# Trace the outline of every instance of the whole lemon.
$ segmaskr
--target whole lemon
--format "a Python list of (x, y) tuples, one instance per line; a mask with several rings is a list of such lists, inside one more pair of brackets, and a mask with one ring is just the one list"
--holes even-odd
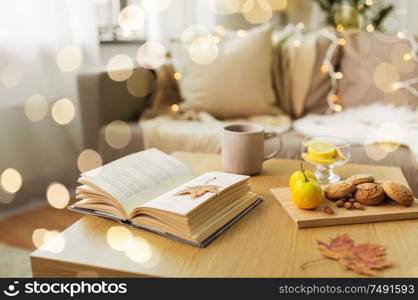
[(313, 209), (319, 206), (323, 199), (323, 195), (321, 186), (315, 181), (311, 179), (303, 180), (299, 181), (295, 183), (292, 190), (291, 189), (292, 195), (292, 200), (295, 205), (299, 208), (304, 209)]
[(304, 171), (306, 177), (315, 181), (317, 180), (315, 176), (314, 176), (312, 172), (305, 170), (306, 171), (298, 170), (292, 174), (289, 180), (289, 185), (290, 189), (292, 189), (296, 182), (297, 182), (303, 179), (304, 180), (305, 178), (303, 174)]

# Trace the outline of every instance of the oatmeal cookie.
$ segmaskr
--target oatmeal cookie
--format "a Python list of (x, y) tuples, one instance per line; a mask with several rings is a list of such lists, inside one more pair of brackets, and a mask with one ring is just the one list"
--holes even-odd
[(324, 193), (325, 197), (332, 200), (337, 200), (346, 197), (350, 196), (355, 190), (356, 188), (354, 184), (350, 182), (344, 181), (340, 181), (340, 182), (333, 184), (329, 185), (326, 189), (325, 187)]
[(381, 185), (374, 183), (364, 183), (356, 186), (356, 191), (354, 194), (354, 199), (364, 205), (377, 205), (384, 201), (385, 197), (385, 194)]
[(402, 184), (391, 181), (387, 181), (383, 183), (382, 182), (382, 187), (387, 196), (391, 199), (400, 204), (404, 206), (411, 206), (414, 200), (414, 196), (412, 192), (411, 192), (409, 188)]
[(346, 179), (346, 181), (351, 182), (355, 185), (361, 184), (364, 183), (373, 183), (375, 182), (375, 178), (371, 175), (367, 174), (358, 174), (353, 176), (352, 176)]

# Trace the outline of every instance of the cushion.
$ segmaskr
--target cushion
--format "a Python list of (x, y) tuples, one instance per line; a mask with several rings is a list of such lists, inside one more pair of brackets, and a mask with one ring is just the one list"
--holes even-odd
[[(321, 72), (321, 68), (328, 49), (332, 42), (331, 40), (323, 36), (319, 36), (317, 39), (316, 46), (317, 53), (315, 63), (311, 77), (311, 82), (310, 86), (305, 102), (305, 107), (304, 114), (314, 113), (317, 114), (321, 114), (326, 112), (328, 108), (327, 98), (328, 94), (331, 89), (331, 81), (328, 73)], [(341, 48), (339, 46), (334, 52), (331, 58), (331, 62), (335, 69), (336, 65), (337, 66)]]
[(404, 60), (404, 55), (409, 53), (411, 49), (408, 42), (404, 40), (400, 40), (397, 36), (361, 32), (347, 35), (347, 43), (343, 50), (343, 54), (341, 60), (341, 70), (343, 77), (338, 86), (342, 107), (350, 107), (382, 101), (398, 105), (403, 105), (407, 104), (417, 107), (418, 103), (418, 98), (405, 89), (394, 89), (393, 84), (400, 81), (404, 81), (409, 79), (418, 77), (418, 64), (412, 59)]
[[(274, 56), (274, 78), (280, 106), (287, 113), (293, 117), (300, 117), (308, 113), (322, 113), (326, 111), (328, 107), (327, 100), (327, 95), (331, 88), (331, 82), (328, 74), (320, 71), (327, 51), (331, 43), (330, 39), (324, 36), (331, 29), (325, 28), (309, 33), (303, 34), (297, 29), (288, 26), (278, 34), (278, 39)], [(340, 49), (338, 48), (332, 53), (331, 62), (335, 68), (338, 60)]]
[[(269, 23), (249, 30), (244, 36), (238, 36), (232, 39), (228, 39), (217, 45), (211, 45), (210, 55), (218, 52), (216, 58), (208, 63), (212, 59), (196, 62), (192, 60), (188, 50), (183, 45), (176, 45), (173, 49), (173, 64), (176, 71), (181, 73), (182, 77), (179, 81), (180, 90), (182, 97), (185, 101), (180, 108), (187, 110), (205, 111), (218, 118), (225, 118), (246, 117), (264, 114), (274, 114), (279, 112), (278, 108), (274, 106), (275, 102), (275, 97), (272, 85), (272, 27)], [(196, 61), (196, 56), (192, 54)], [(191, 45), (189, 49), (193, 50)]]

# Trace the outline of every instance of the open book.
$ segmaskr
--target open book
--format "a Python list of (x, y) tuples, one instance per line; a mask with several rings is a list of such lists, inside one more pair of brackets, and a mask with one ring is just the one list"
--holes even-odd
[(249, 180), (248, 176), (219, 172), (210, 172), (194, 178), (191, 169), (173, 157), (153, 148), (144, 151), (129, 155), (96, 169), (81, 174), (78, 181), (81, 185), (77, 187), (76, 196), (79, 201), (72, 205), (69, 209), (108, 218), (137, 227), (145, 229), (194, 245), (204, 247), (254, 207), (263, 200), (250, 191)]

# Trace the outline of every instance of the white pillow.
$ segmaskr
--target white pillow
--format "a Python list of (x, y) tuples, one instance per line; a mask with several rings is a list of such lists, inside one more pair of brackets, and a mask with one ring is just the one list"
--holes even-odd
[[(181, 104), (181, 109), (188, 110), (205, 111), (218, 118), (227, 118), (246, 117), (265, 114), (279, 114), (279, 109), (274, 106), (276, 102), (272, 80), (272, 27), (269, 23), (247, 31), (244, 36), (227, 40), (217, 45), (211, 45), (205, 55), (198, 57), (200, 62), (214, 61), (207, 64), (198, 64), (191, 59), (188, 49), (181, 45), (175, 46), (173, 50), (173, 64), (176, 71), (181, 73), (182, 77), (179, 83), (181, 95), (185, 101)], [(214, 59), (217, 50), (217, 55)]]

